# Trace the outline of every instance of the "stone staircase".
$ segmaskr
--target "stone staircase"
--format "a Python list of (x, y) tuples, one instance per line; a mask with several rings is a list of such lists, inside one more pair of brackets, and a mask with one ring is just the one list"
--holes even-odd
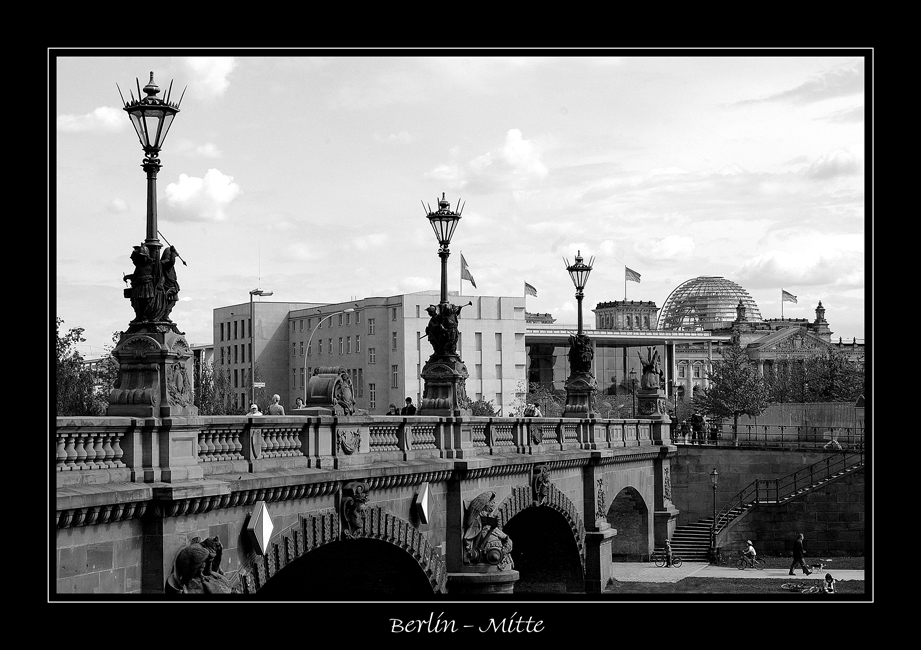
[[(708, 562), (711, 534), (714, 518), (710, 516), (694, 523), (676, 527), (671, 538), (672, 551), (681, 557), (684, 562)], [(830, 474), (822, 477), (807, 485), (799, 486), (794, 490), (778, 498), (767, 498), (759, 497), (757, 502), (742, 504), (736, 507), (725, 508), (717, 514), (718, 519), (716, 528), (717, 534), (760, 503), (782, 504), (798, 498), (865, 466), (862, 456), (859, 461)], [(664, 547), (656, 547), (655, 553), (664, 552)]]

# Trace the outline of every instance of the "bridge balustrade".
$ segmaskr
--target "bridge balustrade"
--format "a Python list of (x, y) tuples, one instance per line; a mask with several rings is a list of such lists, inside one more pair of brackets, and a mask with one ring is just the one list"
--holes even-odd
[[(829, 451), (836, 451), (848, 449), (855, 450), (863, 449), (865, 442), (865, 429), (855, 427), (817, 427), (801, 425), (740, 425), (735, 429), (730, 423), (711, 427), (703, 444), (714, 445), (720, 447), (749, 447), (781, 449), (825, 449)], [(694, 444), (691, 438), (683, 438), (672, 431), (672, 444), (683, 445)]]

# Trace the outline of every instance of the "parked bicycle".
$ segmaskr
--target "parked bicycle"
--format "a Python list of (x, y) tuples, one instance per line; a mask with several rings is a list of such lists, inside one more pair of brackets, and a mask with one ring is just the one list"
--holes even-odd
[(736, 565), (739, 570), (743, 570), (747, 568), (755, 568), (759, 570), (763, 570), (766, 563), (764, 559), (757, 555), (749, 561), (749, 558), (746, 557), (742, 551), (736, 563)]
[(730, 556), (728, 553), (724, 553), (721, 549), (717, 549), (714, 557), (711, 563), (715, 565), (724, 566), (730, 565), (732, 561)]
[[(663, 550), (655, 553), (653, 558), (656, 566), (659, 567), (665, 567), (667, 563), (666, 556)], [(677, 568), (682, 565), (682, 560), (680, 556), (673, 552), (672, 557), (671, 565)]]

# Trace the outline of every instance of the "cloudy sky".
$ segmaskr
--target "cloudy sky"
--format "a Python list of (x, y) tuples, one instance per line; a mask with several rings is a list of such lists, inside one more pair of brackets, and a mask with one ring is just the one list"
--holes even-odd
[[(122, 275), (133, 271), (129, 255), (146, 231), (146, 176), (140, 166), (144, 155), (119, 98), (147, 84), (151, 70), (164, 95), (172, 81), (172, 101), (186, 92), (161, 154), (158, 182), (158, 229), (188, 263), (177, 267), (181, 293), (171, 316), (193, 345), (212, 343), (212, 309), (247, 302), (251, 288), (273, 290), (272, 301), (340, 302), (356, 297), (385, 296), (440, 287), (437, 244), (423, 209), (441, 197), (466, 205), (450, 248), (449, 290), (458, 290), (462, 251), (478, 287), (463, 282), (464, 295), (522, 295), (525, 281), (539, 292), (527, 298), (527, 311), (552, 313), (560, 323), (576, 323), (574, 288), (562, 262), (579, 252), (596, 260), (585, 291), (585, 309), (607, 300), (651, 300), (661, 308), (673, 288), (699, 275), (723, 276), (746, 288), (766, 318), (781, 317), (781, 288), (799, 297), (797, 303), (783, 303), (783, 316), (813, 320), (820, 299), (834, 336), (865, 338), (866, 299), (865, 122), (866, 61), (853, 53), (794, 56), (768, 51), (756, 56), (633, 55), (600, 50), (576, 56), (471, 56), (475, 50), (444, 56), (393, 55), (311, 56), (311, 51), (238, 52), (232, 57), (176, 57), (164, 52), (70, 52), (50, 60), (53, 173), (52, 237), (56, 309), (64, 328), (85, 328), (84, 356), (96, 356), (135, 315), (123, 293)], [(641, 274), (641, 283), (624, 283), (625, 265)]]

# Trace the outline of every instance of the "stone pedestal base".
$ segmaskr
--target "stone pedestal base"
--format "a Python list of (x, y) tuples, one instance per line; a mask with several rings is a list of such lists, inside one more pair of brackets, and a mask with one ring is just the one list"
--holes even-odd
[(469, 374), (465, 365), (457, 355), (433, 355), (426, 363), (421, 372), (424, 383), (424, 392), (416, 415), (451, 417), (471, 416), (470, 408), (464, 408), (460, 405), (466, 402), (465, 382)]
[(566, 394), (566, 401), (563, 411), (562, 417), (588, 419), (595, 417), (594, 408), (594, 396), (597, 385), (595, 377), (588, 373), (575, 373), (567, 379), (565, 384)]
[(183, 334), (179, 334), (172, 323), (152, 323), (138, 331), (132, 332), (133, 327), (123, 334), (112, 354), (119, 363), (117, 379), (109, 397), (107, 416), (124, 416), (146, 418), (163, 418), (198, 415), (198, 408), (193, 404), (194, 392), (194, 362), (191, 349)]
[(645, 419), (671, 421), (667, 413), (667, 409), (666, 396), (664, 391), (660, 389), (640, 389), (636, 391), (637, 403), (637, 417)]
[(514, 585), (519, 577), (519, 572), (513, 569), (500, 572), (491, 566), (483, 569), (474, 568), (466, 569), (461, 572), (447, 573), (447, 590), (449, 595), (478, 594), (511, 594), (514, 590)]
[(612, 528), (607, 522), (596, 522), (597, 531), (585, 531), (585, 570), (584, 583), (586, 593), (602, 593), (608, 582), (613, 577), (612, 562), (612, 545), (613, 537), (617, 534), (617, 530)]

